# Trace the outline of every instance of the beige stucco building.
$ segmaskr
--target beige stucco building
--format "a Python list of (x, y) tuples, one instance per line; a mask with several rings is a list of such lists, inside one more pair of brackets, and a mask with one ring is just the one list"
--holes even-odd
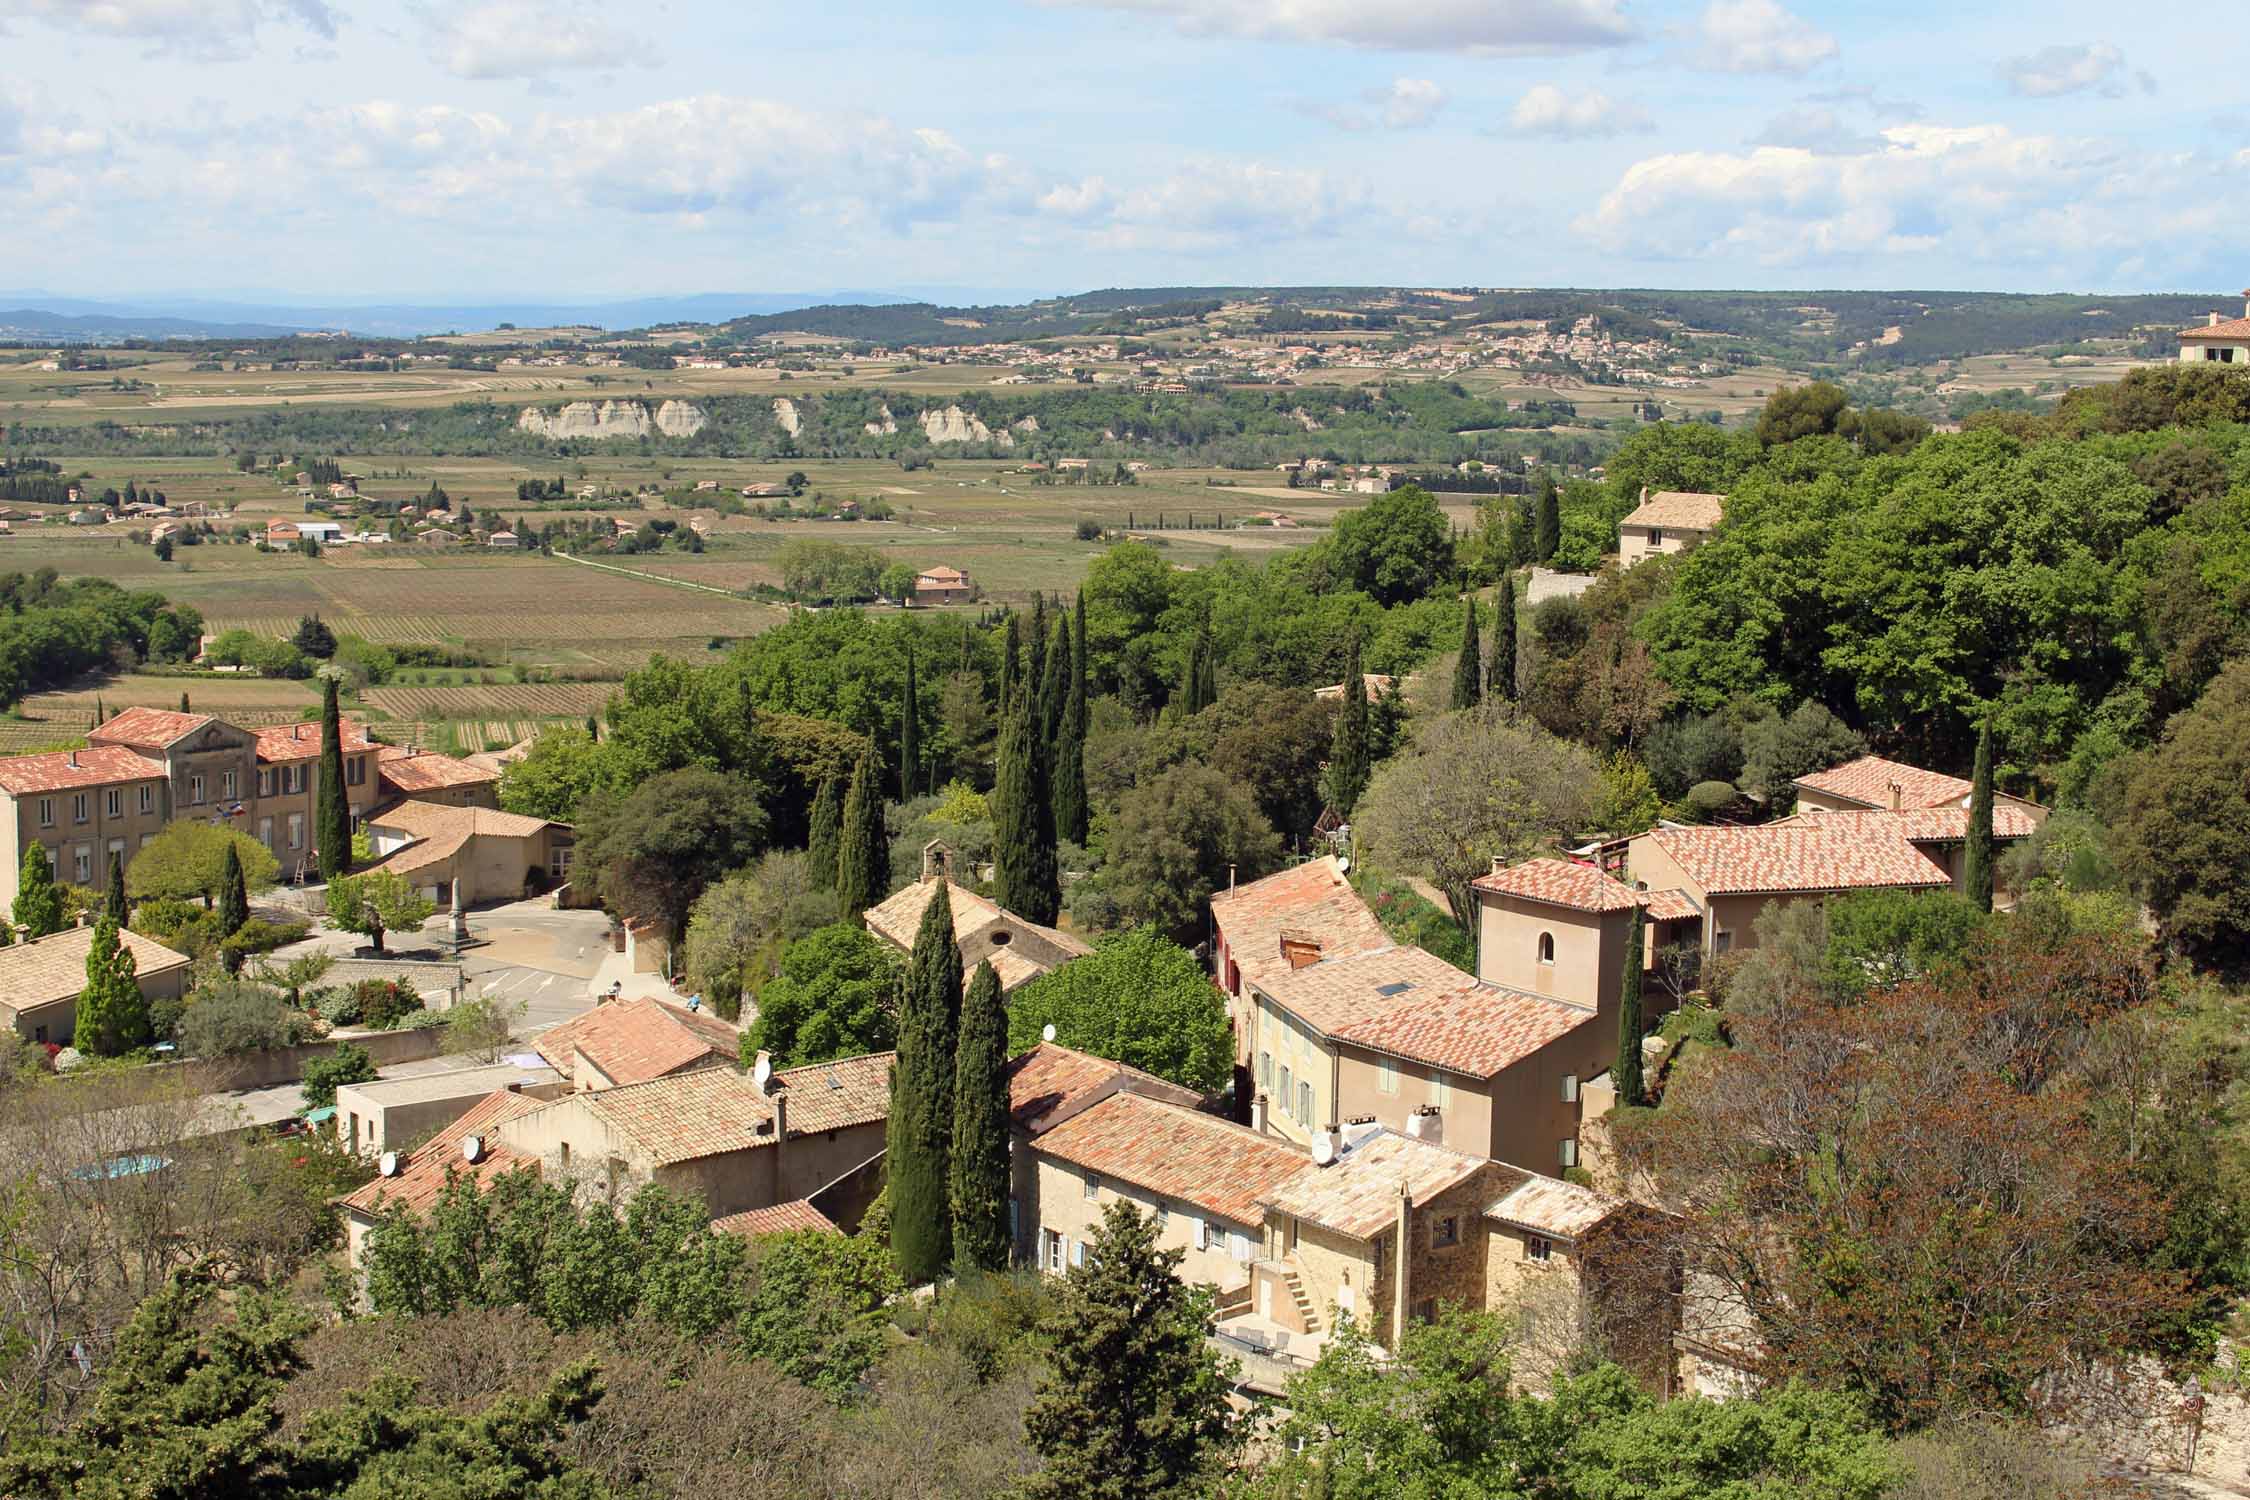
[(413, 799), (398, 803), (368, 818), (367, 829), (378, 868), (398, 873), (441, 906), (516, 900), (533, 891), (562, 884), (569, 878), (575, 837), (570, 825), (487, 808)]
[(562, 1093), (561, 1076), (551, 1067), (523, 1068), (511, 1062), (336, 1087), (333, 1126), (338, 1141), (347, 1149), (369, 1156), (410, 1149), (459, 1118), (495, 1091), (515, 1090), (545, 1101)]
[(2206, 324), (2181, 330), (2178, 335), (2180, 347), (2179, 357), (2182, 362), (2214, 362), (2238, 365), (2250, 364), (2250, 291), (2245, 291), (2245, 316), (2230, 319), (2217, 312), (2210, 313)]
[(1667, 491), (1651, 494), (1644, 486), (1638, 507), (1619, 522), (1619, 558), (1621, 567), (1630, 568), (1651, 557), (1681, 553), (1704, 541), (1721, 524), (1726, 496), (1702, 492)]
[[(93, 927), (76, 927), (36, 940), (0, 948), (0, 1020), (32, 1043), (66, 1045), (73, 1040), (78, 999), (87, 981), (86, 966), (95, 935)], [(148, 1001), (178, 997), (183, 993), (190, 964), (188, 957), (140, 934), (121, 929), (119, 942), (134, 957), (138, 987)]]

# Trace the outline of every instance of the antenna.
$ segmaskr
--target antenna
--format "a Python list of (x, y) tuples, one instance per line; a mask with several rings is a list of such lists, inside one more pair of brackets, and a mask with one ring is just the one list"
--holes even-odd
[(484, 1139), (478, 1135), (472, 1134), (463, 1138), (461, 1145), (464, 1158), (473, 1165), (483, 1159), (486, 1149)]
[(1057, 1036), (1057, 1030), (1054, 1024), (1050, 1022), (1042, 1028), (1042, 1037), (1043, 1041), (1051, 1043), (1055, 1041)]
[(400, 1166), (398, 1154), (394, 1151), (385, 1151), (379, 1159), (379, 1174), (386, 1178), (399, 1176)]

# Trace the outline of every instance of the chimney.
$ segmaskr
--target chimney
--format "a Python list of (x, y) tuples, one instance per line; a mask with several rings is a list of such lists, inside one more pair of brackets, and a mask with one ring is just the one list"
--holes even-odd
[(1267, 1124), (1268, 1097), (1262, 1090), (1255, 1095), (1251, 1104), (1249, 1127), (1260, 1134), (1265, 1133)]
[(77, 751), (74, 749), (68, 752), (68, 758), (67, 763), (69, 767), (75, 769), (79, 768), (78, 755)]
[(1648, 502), (1649, 492), (1648, 488), (1645, 484), (1640, 488), (1639, 498), (1639, 502), (1644, 505)]
[(774, 1139), (774, 1202), (786, 1201), (788, 1196), (783, 1189), (788, 1123), (788, 1089), (777, 1081), (772, 1088), (769, 1096), (773, 1111)]
[(1406, 1124), (1406, 1134), (1413, 1138), (1435, 1145), (1443, 1144), (1442, 1114), (1438, 1106), (1426, 1105), (1419, 1108), (1408, 1117)]
[(1903, 783), (1893, 780), (1888, 785), (1890, 796), (1890, 810), (1898, 812), (1903, 810)]
[(2215, 327), (2221, 322), (2221, 315), (2215, 311), (2208, 314), (2208, 326)]

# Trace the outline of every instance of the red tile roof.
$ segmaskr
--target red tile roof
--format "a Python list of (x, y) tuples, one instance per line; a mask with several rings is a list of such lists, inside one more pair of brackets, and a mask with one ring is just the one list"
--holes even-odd
[(500, 778), (497, 772), (440, 754), (417, 751), (409, 747), (385, 746), (378, 751), (378, 770), (381, 781), (404, 795), (440, 789), (495, 783)]
[(2240, 340), (2250, 340), (2250, 317), (2230, 319), (2223, 319), (2214, 324), (2198, 325), (2180, 331), (2177, 337), (2183, 341)]
[(137, 706), (122, 710), (89, 733), (89, 742), (124, 745), (147, 749), (164, 749), (213, 721), (213, 715), (177, 712)]
[(1259, 1199), (1307, 1167), (1305, 1151), (1215, 1116), (1119, 1092), (1039, 1136), (1033, 1149), (1045, 1157), (1124, 1182), (1150, 1193), (1192, 1205), (1235, 1225), (1254, 1226), (1260, 1222)]
[(1290, 969), (1282, 949), (1282, 938), (1310, 942), (1324, 960), (1390, 945), (1391, 939), (1371, 910), (1350, 885), (1335, 857), (1322, 857), (1212, 896), (1211, 909), (1232, 961), (1253, 980)]
[[(1958, 842), (1966, 840), (1969, 815), (1966, 807), (1955, 805), (1909, 808), (1898, 811), (1805, 809), (1780, 824), (1799, 823), (1858, 829), (1867, 837), (1883, 837), (1886, 830), (1914, 842)], [(1994, 836), (2003, 840), (2029, 837), (2038, 827), (2028, 812), (2012, 803), (1996, 800), (1993, 811)]]
[[(252, 730), (257, 758), (269, 764), (318, 758), (321, 750), (321, 727), (316, 721), (263, 727)], [(378, 748), (378, 744), (367, 736), (363, 725), (349, 718), (340, 718), (340, 737), (342, 752), (353, 753)]]
[[(579, 1096), (606, 1124), (633, 1141), (659, 1166), (772, 1145), (773, 1104), (748, 1075), (730, 1067), (709, 1067)], [(886, 1120), (893, 1053), (880, 1053), (784, 1071), (776, 1075), (787, 1091), (790, 1135), (794, 1137)]]
[(1477, 878), (1471, 885), (1476, 890), (1510, 895), (1595, 913), (1631, 910), (1636, 901), (1633, 891), (1592, 865), (1550, 857), (1532, 858)]
[(1664, 491), (1648, 495), (1636, 509), (1621, 521), (1620, 525), (1709, 531), (1716, 528), (1723, 518), (1724, 495), (1704, 492)]
[(1651, 921), (1681, 920), (1702, 917), (1702, 909), (1683, 891), (1671, 889), (1644, 893), (1643, 903), (1647, 918)]
[(710, 1226), (715, 1231), (754, 1236), (794, 1231), (811, 1231), (841, 1234), (840, 1228), (807, 1200), (793, 1200), (763, 1208), (746, 1211), (714, 1220)]
[(0, 787), (15, 795), (111, 785), (165, 776), (164, 764), (123, 746), (95, 744), (81, 750), (0, 758)]
[(1796, 780), (1797, 787), (1858, 803), (1869, 808), (1888, 810), (1893, 807), (1891, 787), (1895, 782), (1901, 788), (1899, 807), (1927, 807), (1967, 798), (1974, 789), (1968, 780), (1869, 754)]
[(1558, 1239), (1575, 1240), (1625, 1206), (1624, 1202), (1582, 1185), (1524, 1172), (1522, 1180), (1486, 1209), (1484, 1216)]
[(1468, 1180), (1489, 1164), (1484, 1159), (1383, 1129), (1340, 1151), (1336, 1161), (1326, 1167), (1306, 1165), (1297, 1175), (1266, 1193), (1260, 1201), (1292, 1217), (1308, 1220), (1361, 1240), (1371, 1240), (1397, 1224), (1402, 1186), (1409, 1188), (1417, 1205)]
[[(405, 1157), (398, 1177), (377, 1177), (337, 1201), (345, 1208), (374, 1218), (395, 1204), (417, 1214), (427, 1211), (438, 1199), (450, 1178), (467, 1176), (486, 1188), (499, 1176), (519, 1170), (539, 1171), (539, 1161), (502, 1143), (497, 1128), (504, 1123), (548, 1107), (550, 1102), (506, 1089), (495, 1091)], [(466, 1160), (462, 1142), (474, 1134), (484, 1142), (481, 1159), (473, 1164)]]
[(1479, 1078), (1489, 1078), (1594, 1018), (1594, 1012), (1556, 1000), (1483, 983), (1419, 948), (1400, 946), (1335, 959), (1268, 977), (1258, 989), (1329, 1038)]
[(890, 1078), (896, 1053), (883, 1052), (782, 1070), (775, 1075), (787, 1090), (789, 1130), (792, 1136), (836, 1130), (887, 1120), (890, 1090)]
[(1690, 882), (1708, 895), (1935, 887), (1951, 884), (1945, 872), (1897, 831), (1885, 838), (1876, 829), (1795, 820), (1762, 826), (1659, 829), (1643, 836), (1670, 857)]
[(1200, 1096), (1194, 1091), (1138, 1069), (1050, 1042), (1043, 1042), (1009, 1061), (1010, 1112), (1017, 1126), (1033, 1134), (1050, 1129), (1114, 1093), (1125, 1090), (1189, 1107), (1199, 1104)]
[(740, 1037), (733, 1027), (715, 1016), (688, 1010), (653, 997), (605, 1004), (536, 1035), (532, 1046), (556, 1069), (569, 1077), (576, 1052), (582, 1052), (612, 1086), (645, 1082), (688, 1067), (738, 1061)]

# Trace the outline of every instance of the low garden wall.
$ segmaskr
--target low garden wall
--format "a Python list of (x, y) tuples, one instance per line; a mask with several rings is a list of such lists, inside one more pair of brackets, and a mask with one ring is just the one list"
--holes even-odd
[(326, 1040), (218, 1058), (201, 1058), (155, 1065), (167, 1069), (181, 1070), (194, 1092), (205, 1093), (265, 1087), (298, 1081), (307, 1062), (332, 1055), (340, 1044), (349, 1042), (362, 1048), (378, 1068), (440, 1056), (445, 1048), (445, 1028), (434, 1027), (425, 1029), (339, 1033)]

